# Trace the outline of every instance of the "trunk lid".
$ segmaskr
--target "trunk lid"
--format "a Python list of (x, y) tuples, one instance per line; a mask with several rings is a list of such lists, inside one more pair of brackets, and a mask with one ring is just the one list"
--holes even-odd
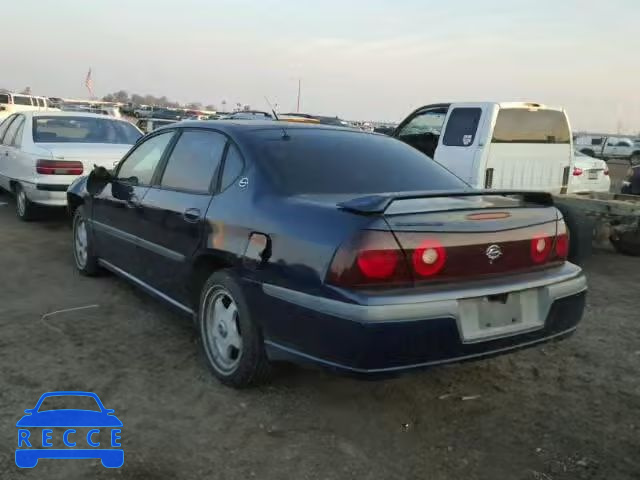
[[(472, 280), (492, 276), (536, 270), (563, 262), (566, 256), (566, 231), (558, 210), (552, 206), (550, 196), (523, 192), (503, 192), (497, 195), (486, 192), (448, 192), (445, 196), (429, 192), (426, 197), (411, 194), (391, 195), (389, 201), (381, 207), (384, 201), (370, 197), (358, 198), (341, 204), (341, 208), (360, 214), (372, 208), (378, 211), (372, 219), (369, 230), (390, 230), (403, 253), (405, 265), (401, 267), (410, 273), (414, 284), (437, 281)], [(384, 246), (374, 250), (388, 248)]]
[(128, 151), (132, 145), (120, 144), (77, 143), (38, 143), (37, 146), (43, 148), (50, 152), (54, 160), (65, 160), (82, 161), (85, 173), (89, 172), (93, 169), (94, 165), (101, 166), (109, 169), (113, 168)]

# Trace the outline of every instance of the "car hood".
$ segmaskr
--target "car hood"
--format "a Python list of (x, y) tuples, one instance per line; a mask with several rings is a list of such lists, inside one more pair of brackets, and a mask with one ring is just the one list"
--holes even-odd
[(63, 143), (39, 143), (38, 146), (50, 152), (53, 158), (57, 160), (69, 160), (82, 161), (86, 171), (90, 171), (94, 165), (102, 166), (106, 168), (113, 168), (122, 157), (128, 152), (132, 145), (121, 144)]
[(16, 424), (17, 427), (122, 427), (122, 423), (117, 417), (100, 412), (84, 410), (52, 410), (25, 415)]

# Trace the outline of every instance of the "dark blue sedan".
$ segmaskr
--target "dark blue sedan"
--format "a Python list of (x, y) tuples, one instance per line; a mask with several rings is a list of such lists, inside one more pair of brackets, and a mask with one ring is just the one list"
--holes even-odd
[(256, 383), (266, 378), (273, 360), (308, 362), (344, 372), (364, 374), (388, 373), (499, 354), (572, 334), (582, 316), (587, 286), (580, 268), (566, 261), (569, 241), (564, 221), (547, 193), (474, 191), (447, 170), (413, 148), (393, 138), (342, 128), (277, 122), (179, 122), (146, 135), (110, 173), (101, 168), (70, 186), (67, 201), (73, 218), (73, 249), (77, 269), (88, 276), (107, 268), (196, 319), (206, 360), (214, 373), (223, 383), (238, 387)]

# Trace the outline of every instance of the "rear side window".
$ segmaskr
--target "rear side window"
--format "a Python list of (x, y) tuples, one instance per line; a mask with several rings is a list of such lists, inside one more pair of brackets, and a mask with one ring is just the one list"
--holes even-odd
[(161, 182), (161, 186), (174, 189), (206, 193), (210, 190), (212, 180), (219, 167), (226, 142), (226, 137), (216, 132), (208, 131), (187, 130), (182, 133), (169, 157)]
[(242, 157), (236, 146), (231, 143), (226, 155), (221, 185), (221, 190), (223, 190), (230, 186), (238, 177), (241, 173), (244, 167), (244, 162)]
[(43, 107), (45, 106), (44, 100), (40, 98), (37, 99), (38, 106)]
[(9, 95), (7, 94), (0, 94), (0, 104), (9, 104)]
[(14, 98), (14, 104), (19, 105), (32, 105), (30, 97), (24, 96), (14, 95), (13, 100)]
[(524, 108), (506, 108), (499, 111), (494, 129), (492, 143), (535, 143), (558, 144), (569, 144), (571, 136), (565, 114), (561, 111), (549, 110), (531, 110)]
[(0, 124), (0, 143), (3, 143), (3, 138), (11, 123), (16, 117), (16, 115), (12, 115), (8, 117), (1, 123)]
[(271, 179), (276, 189), (287, 194), (330, 194), (355, 193), (359, 194), (427, 190), (465, 189), (466, 184), (442, 166), (409, 145), (390, 137), (351, 131), (289, 128), (285, 137), (282, 130), (262, 130), (251, 136), (250, 143), (254, 158), (259, 159), (259, 165)]
[(603, 138), (599, 138), (597, 139), (592, 139), (591, 141), (591, 145), (597, 146), (602, 145)]
[(24, 117), (20, 114), (16, 119), (16, 120), (11, 123), (4, 136), (2, 144), (7, 145), (13, 145), (14, 140), (16, 136), (17, 131), (22, 125), (24, 121)]
[(24, 116), (19, 116), (14, 123), (15, 128), (15, 132), (12, 139), (8, 134), (7, 139), (8, 144), (13, 146), (20, 147), (22, 143), (22, 137), (24, 126), (25, 120)]
[(482, 111), (480, 108), (461, 108), (454, 108), (450, 115), (443, 138), (443, 144), (447, 146), (468, 146), (472, 144), (475, 138)]

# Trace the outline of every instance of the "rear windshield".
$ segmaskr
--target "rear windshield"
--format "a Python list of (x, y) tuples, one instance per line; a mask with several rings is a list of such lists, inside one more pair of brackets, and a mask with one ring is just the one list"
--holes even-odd
[(33, 118), (33, 141), (37, 143), (97, 143), (120, 144), (134, 144), (142, 134), (132, 125), (127, 122), (104, 118), (64, 116), (42, 116)]
[(570, 133), (565, 114), (561, 111), (551, 110), (531, 110), (523, 108), (508, 108), (499, 110), (492, 141), (494, 143), (533, 143), (568, 144), (570, 140)]
[(250, 140), (255, 157), (271, 178), (276, 188), (289, 194), (375, 193), (426, 190), (441, 190), (466, 188), (466, 184), (443, 167), (415, 149), (398, 140), (386, 136), (369, 134), (352, 131), (289, 128), (285, 138), (282, 130), (265, 130), (254, 133)]
[(21, 105), (32, 105), (31, 99), (30, 97), (15, 95), (13, 97), (14, 104)]

